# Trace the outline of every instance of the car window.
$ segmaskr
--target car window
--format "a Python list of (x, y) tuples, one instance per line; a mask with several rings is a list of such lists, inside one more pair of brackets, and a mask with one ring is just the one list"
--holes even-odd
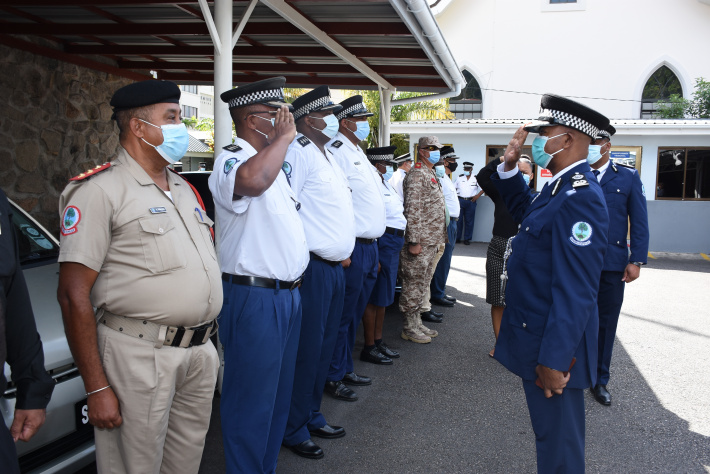
[(59, 248), (49, 236), (35, 223), (24, 215), (20, 210), (13, 206), (13, 210), (12, 221), (18, 244), (20, 260), (23, 265), (47, 259), (57, 259), (59, 252)]

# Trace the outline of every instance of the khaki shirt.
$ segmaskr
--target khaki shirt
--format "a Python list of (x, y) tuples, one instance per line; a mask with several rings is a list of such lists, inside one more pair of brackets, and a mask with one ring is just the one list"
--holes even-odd
[(122, 149), (110, 168), (84, 180), (71, 182), (60, 195), (59, 206), (61, 218), (61, 241), (59, 261), (80, 263), (100, 273), (91, 291), (91, 305), (117, 314), (169, 325), (194, 326), (215, 318), (222, 307), (221, 276), (209, 229), (212, 222), (201, 209), (190, 186), (180, 177), (168, 171), (168, 180), (172, 201), (127, 152)]
[(434, 172), (421, 163), (417, 163), (406, 175), (403, 185), (404, 197), (404, 215), (407, 221), (406, 236), (406, 241), (412, 243), (418, 243), (422, 245), (438, 245), (448, 241), (446, 227), (446, 210), (443, 192)]

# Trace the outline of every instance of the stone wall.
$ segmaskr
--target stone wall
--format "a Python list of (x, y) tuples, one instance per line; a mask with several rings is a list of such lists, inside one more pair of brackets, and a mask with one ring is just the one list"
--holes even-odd
[(112, 111), (108, 104), (114, 91), (132, 81), (127, 79), (0, 45), (0, 140), (3, 146), (0, 150), (0, 186), (10, 198), (31, 214), (51, 232), (57, 235), (59, 230), (58, 197), (71, 177), (113, 158), (117, 154), (118, 140), (118, 129), (111, 119)]

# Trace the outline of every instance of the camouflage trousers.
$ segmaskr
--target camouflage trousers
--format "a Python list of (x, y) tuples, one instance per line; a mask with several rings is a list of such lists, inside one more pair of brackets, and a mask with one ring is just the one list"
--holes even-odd
[(438, 264), (442, 256), (443, 256), (446, 244), (440, 244), (437, 252), (435, 255), (432, 267), (433, 268), (431, 277), (429, 280), (429, 284), (426, 288), (426, 293), (423, 300), (421, 311), (423, 313), (431, 310), (431, 281), (436, 270)]
[(400, 273), (402, 280), (402, 289), (399, 300), (399, 308), (403, 316), (403, 329), (417, 329), (421, 324), (421, 314), (425, 298), (429, 290), (429, 286), (436, 267), (435, 258), (439, 249), (439, 245), (422, 246), (421, 252), (416, 256), (409, 253), (406, 243), (400, 254)]

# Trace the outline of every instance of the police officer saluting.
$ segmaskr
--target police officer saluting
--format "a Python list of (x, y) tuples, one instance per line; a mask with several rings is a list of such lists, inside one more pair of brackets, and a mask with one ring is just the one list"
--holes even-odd
[(180, 91), (175, 83), (151, 80), (127, 85), (116, 92), (111, 101), (120, 132), (121, 148), (115, 161), (75, 177), (60, 196), (61, 229), (60, 266), (58, 295), (69, 344), (87, 390), (89, 422), (94, 424), (98, 472), (197, 473), (209, 423), (219, 363), (217, 353), (209, 338), (215, 328), (214, 320), (222, 305), (220, 274), (210, 232), (210, 222), (189, 184), (166, 167), (180, 159), (188, 148), (188, 132), (180, 120)]
[(283, 444), (300, 456), (315, 459), (323, 457), (323, 450), (311, 440), (311, 436), (326, 438), (337, 438), (346, 435), (342, 427), (328, 425), (320, 410), (323, 392), (338, 333), (343, 309), (345, 285), (344, 267), (348, 266), (355, 243), (355, 223), (351, 194), (345, 175), (325, 145), (335, 136), (338, 130), (338, 119), (332, 114), (342, 109), (340, 105), (332, 103), (328, 86), (321, 86), (296, 99), (293, 103), (295, 120), (298, 134), (288, 149), (283, 168), (302, 207), (299, 213), (302, 220), (310, 253), (310, 259), (301, 289), (303, 315), (291, 406)]
[[(609, 221), (601, 189), (586, 161), (589, 145), (598, 132), (610, 123), (607, 118), (586, 106), (559, 96), (544, 95), (539, 120), (518, 129), (505, 152), (504, 159), (491, 179), (502, 195), (514, 220), (521, 223), (519, 234), (508, 243), (507, 267), (502, 276), (508, 278), (505, 293), (506, 306), (495, 351), (495, 358), (522, 379), (532, 424), (536, 439), (538, 472), (584, 472), (584, 405), (583, 390), (592, 385), (596, 376), (596, 354), (598, 323), (596, 299), (606, 246)], [(529, 131), (540, 134), (532, 143), (533, 158), (536, 164), (551, 171), (554, 176), (534, 198), (516, 165)]]
[(219, 254), (225, 303), (220, 314), (220, 340), (224, 348), (224, 375), (221, 398), (222, 430), (228, 472), (274, 473), (288, 417), (301, 322), (301, 299), (298, 287), (309, 260), (305, 234), (298, 213), (299, 205), (282, 169), (287, 150), (296, 133), (293, 117), (283, 99), (284, 77), (277, 77), (245, 85), (222, 93), (220, 99), (228, 104), (238, 138), (217, 157), (209, 185), (214, 198), (220, 245)]
[[(639, 277), (641, 266), (646, 264), (649, 244), (649, 232), (645, 192), (638, 173), (635, 169), (616, 164), (610, 160), (611, 138), (617, 131), (610, 124), (606, 129), (600, 130), (589, 148), (588, 161), (602, 188), (607, 205), (609, 216), (609, 240), (599, 287), (598, 301), (599, 327), (597, 380), (591, 391), (598, 402), (607, 406), (611, 404), (611, 396), (607, 389), (607, 385), (610, 375), (609, 370), (616, 331), (626, 283), (630, 283)], [(631, 255), (628, 254), (626, 235), (630, 222), (630, 245)]]
[[(385, 232), (385, 204), (380, 188), (381, 176), (369, 163), (365, 154), (358, 145), (360, 141), (366, 139), (370, 132), (368, 117), (375, 115), (367, 110), (360, 95), (354, 95), (339, 104), (344, 108), (335, 114), (339, 121), (339, 132), (327, 145), (338, 164), (345, 173), (351, 190), (355, 220), (356, 240), (355, 247), (351, 256), (351, 263), (345, 271), (346, 284), (343, 310), (338, 337), (326, 385), (326, 391), (337, 399), (352, 400), (355, 394), (352, 390), (345, 390), (340, 384), (357, 385), (371, 385), (371, 378), (355, 374), (352, 356), (357, 330), (376, 281), (379, 266), (377, 239)], [(374, 363), (386, 363), (388, 359), (376, 350), (366, 353), (361, 353), (361, 358)]]

